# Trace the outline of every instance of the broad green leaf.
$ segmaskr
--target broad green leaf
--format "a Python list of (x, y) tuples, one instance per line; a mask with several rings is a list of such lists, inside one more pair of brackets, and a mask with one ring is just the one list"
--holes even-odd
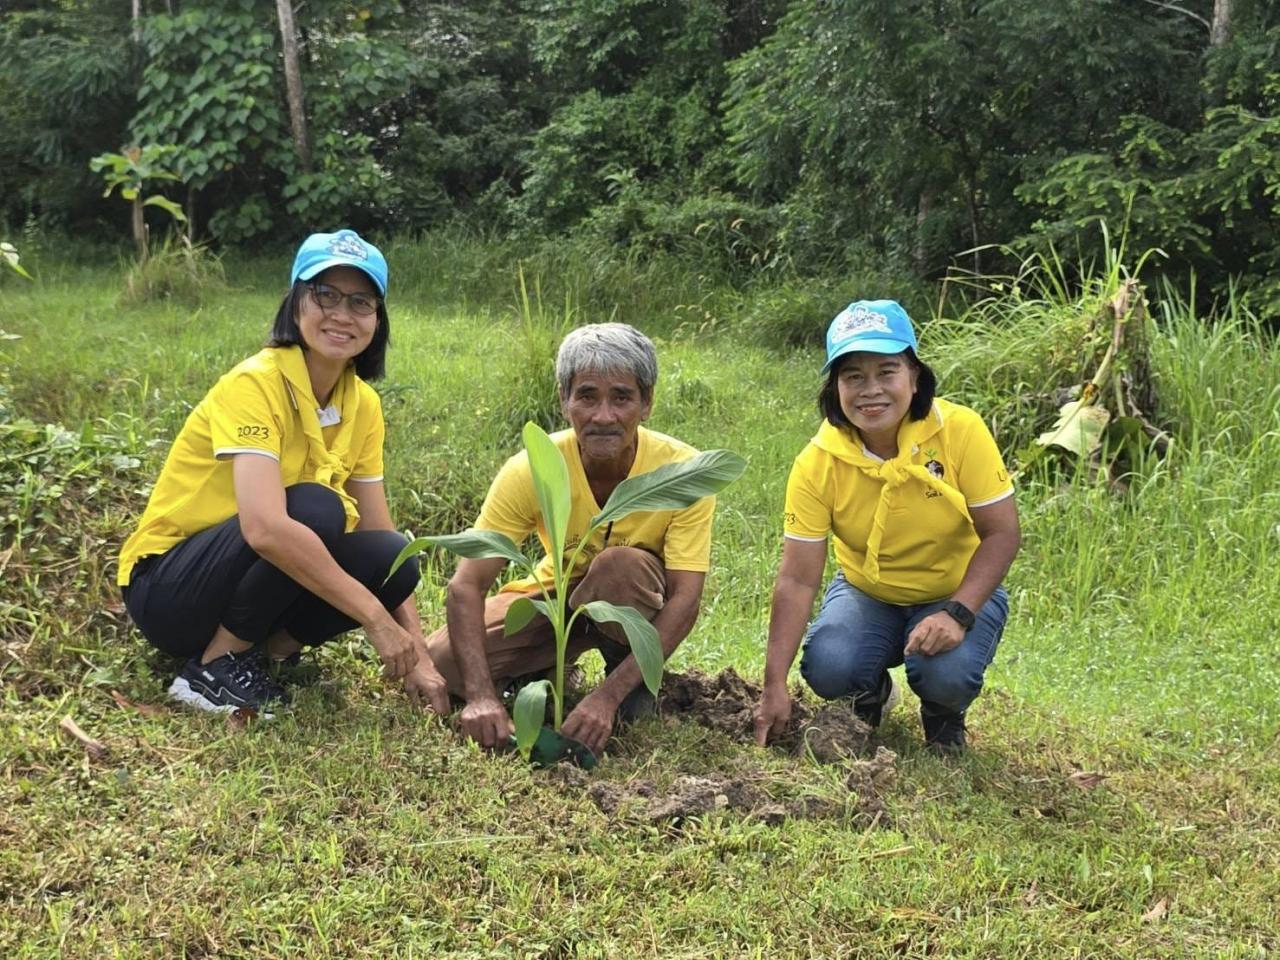
[(582, 610), (596, 622), (615, 622), (621, 625), (626, 636), (631, 650), (641, 670), (646, 686), (656, 695), (662, 679), (664, 660), (657, 630), (645, 617), (632, 607), (619, 606), (602, 600), (596, 600), (583, 605)]
[(159, 207), (165, 210), (178, 221), (185, 222), (187, 218), (180, 205), (162, 196), (154, 195), (143, 201), (143, 206), (154, 206)]
[(521, 597), (511, 604), (506, 613), (504, 621), (504, 635), (510, 636), (525, 628), (539, 612), (550, 621), (550, 611), (547, 603), (543, 600), (530, 597)]
[(551, 687), (550, 682), (544, 679), (527, 684), (519, 690), (513, 709), (513, 716), (517, 749), (527, 761), (545, 720), (546, 699)]
[(1091, 454), (1101, 445), (1102, 434), (1110, 419), (1110, 415), (1106, 408), (1096, 405), (1086, 405), (1077, 400), (1068, 402), (1061, 407), (1059, 417), (1053, 428), (1041, 434), (1035, 442), (1043, 446), (1055, 445), (1083, 456)]
[(459, 534), (415, 538), (403, 548), (392, 563), (388, 576), (388, 580), (406, 560), (423, 552), (431, 546), (436, 546), (463, 557), (475, 559), (492, 558), (504, 558), (522, 567), (529, 567), (528, 561), (509, 538), (495, 531), (469, 530)]
[(563, 555), (571, 507), (570, 482), (564, 457), (546, 432), (531, 420), (523, 427), (523, 439), (529, 458), (535, 490), (551, 543), (549, 554), (558, 570), (563, 563)]
[(651, 472), (627, 479), (618, 485), (600, 513), (592, 521), (593, 527), (616, 520), (637, 511), (656, 511), (682, 509), (702, 498), (717, 492), (741, 476), (747, 465), (743, 458), (727, 450), (712, 450), (702, 452), (683, 462), (665, 465)]

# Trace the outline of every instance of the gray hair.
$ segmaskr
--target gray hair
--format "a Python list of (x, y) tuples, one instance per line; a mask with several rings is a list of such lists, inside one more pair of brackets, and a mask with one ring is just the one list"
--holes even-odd
[(576, 376), (585, 372), (619, 372), (633, 374), (645, 402), (651, 400), (658, 373), (656, 353), (652, 340), (630, 325), (616, 322), (608, 322), (583, 326), (570, 332), (560, 344), (556, 361), (556, 374), (561, 397), (568, 397)]

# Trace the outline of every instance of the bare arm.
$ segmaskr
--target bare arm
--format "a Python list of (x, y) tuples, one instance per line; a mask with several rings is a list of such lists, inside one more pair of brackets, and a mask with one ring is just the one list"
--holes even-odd
[(242, 534), (247, 544), (258, 554), (306, 589), (362, 625), (371, 643), (379, 653), (387, 676), (402, 677), (409, 672), (416, 661), (417, 652), (405, 631), (383, 607), (378, 598), (341, 568), (315, 532), (287, 515), (285, 492), (278, 463), (274, 459), (254, 454), (239, 454), (233, 458), (233, 479)]
[[(431, 660), (424, 638), (415, 596), (411, 593), (401, 605), (391, 612), (391, 616), (407, 633), (417, 651), (417, 663), (404, 679), (405, 691), (416, 704), (429, 704), (434, 713), (447, 714), (449, 706), (446, 683)], [(347, 482), (346, 490), (357, 502), (360, 518), (357, 529), (395, 531), (382, 481)]]
[(462, 558), (446, 590), (446, 613), (450, 645), (463, 681), (463, 691), (467, 704), (460, 717), (464, 731), (482, 746), (492, 748), (506, 741), (514, 729), (494, 687), (485, 649), (484, 606), (487, 593), (507, 562), (500, 558), (469, 559)]
[[(951, 597), (977, 614), (1003, 580), (1020, 546), (1020, 528), (1015, 497), (1011, 496), (995, 503), (971, 509), (971, 514), (980, 543), (971, 558), (963, 579)], [(912, 632), (905, 649), (905, 655), (931, 655), (955, 648), (963, 639), (965, 630), (946, 612), (931, 614), (920, 622)]]
[(782, 560), (774, 586), (766, 655), (765, 680), (761, 701), (755, 712), (755, 730), (757, 742), (763, 746), (769, 735), (780, 733), (790, 716), (791, 702), (787, 687), (787, 676), (801, 642), (824, 571), (827, 554), (827, 541), (805, 541), (787, 538), (784, 543)]

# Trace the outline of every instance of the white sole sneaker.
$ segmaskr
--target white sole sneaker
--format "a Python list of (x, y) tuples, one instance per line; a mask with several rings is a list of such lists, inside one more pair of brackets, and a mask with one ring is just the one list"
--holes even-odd
[(900, 702), (902, 698), (901, 688), (894, 679), (892, 673), (888, 673), (890, 684), (890, 690), (888, 696), (882, 706), (881, 711), (881, 717), (882, 721), (891, 713)]
[[(243, 708), (233, 704), (217, 704), (203, 696), (200, 692), (191, 687), (187, 680), (179, 676), (171, 684), (168, 689), (169, 696), (178, 703), (193, 709), (204, 712), (223, 714), (230, 714), (239, 709), (255, 709), (253, 708)], [(256, 711), (258, 719), (271, 720), (275, 716), (270, 712), (260, 709)]]

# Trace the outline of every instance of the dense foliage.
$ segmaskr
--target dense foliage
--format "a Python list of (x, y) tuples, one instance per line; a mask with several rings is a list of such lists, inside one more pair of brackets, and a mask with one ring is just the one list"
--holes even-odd
[(1006, 244), (1092, 246), (1100, 217), (1134, 246), (1163, 248), (1177, 272), (1195, 271), (1216, 291), (1239, 279), (1259, 303), (1280, 303), (1280, 250), (1271, 227), (1280, 179), (1280, 10), (1264, 0), (965, 0), (313, 0), (294, 14), (308, 151), (291, 131), (282, 31), (274, 0), (149, 0), (135, 22), (125, 4), (93, 0), (13, 0), (0, 23), (0, 224), (76, 228), (125, 215), (100, 202), (88, 158), (132, 145), (175, 145), (182, 182), (168, 191), (186, 210), (197, 236), (233, 245), (345, 221), (360, 228), (419, 231), (456, 219), (520, 236), (574, 233), (631, 250), (687, 252), (732, 277), (772, 268), (809, 275), (876, 265), (929, 278), (954, 265), (989, 270)]

